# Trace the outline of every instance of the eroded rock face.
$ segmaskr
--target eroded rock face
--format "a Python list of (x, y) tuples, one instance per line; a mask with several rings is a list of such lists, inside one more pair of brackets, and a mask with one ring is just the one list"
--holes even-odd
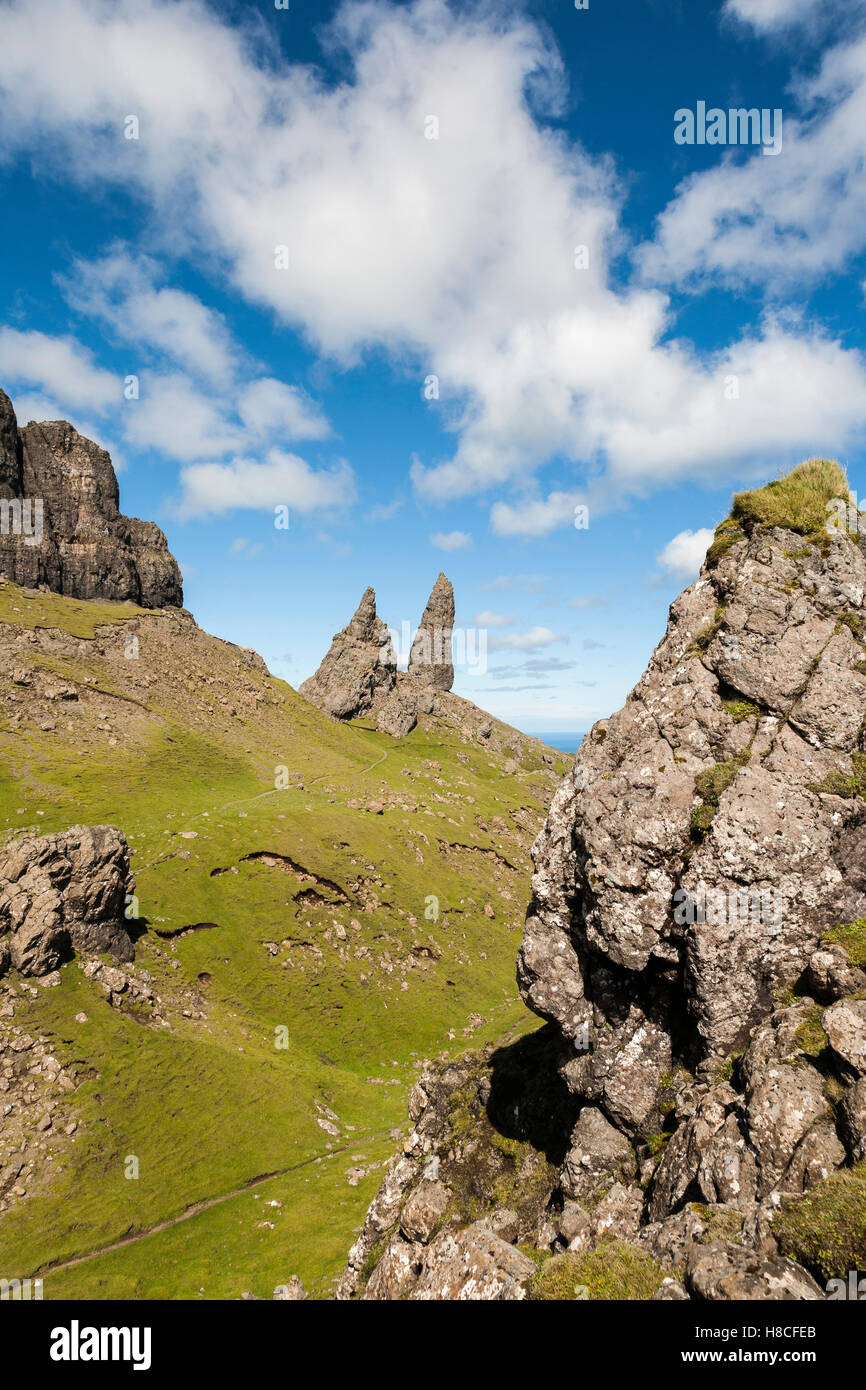
[(368, 713), (377, 701), (393, 691), (396, 683), (396, 658), (387, 627), (377, 615), (374, 589), (367, 587), (357, 610), (347, 626), (334, 636), (330, 649), (315, 674), (299, 686), (299, 693), (316, 706), (339, 719), (352, 719)]
[(0, 854), (0, 974), (4, 960), (24, 975), (42, 976), (56, 969), (71, 949), (88, 956), (108, 952), (126, 963), (134, 958), (134, 948), (125, 924), (125, 912), (133, 887), (127, 842), (118, 830), (109, 826), (76, 826), (62, 833), (38, 837), (24, 836), (11, 842)]
[(451, 643), (455, 614), (453, 587), (444, 573), (440, 573), (432, 590), (413, 641), (407, 670), (411, 677), (441, 690), (450, 690), (454, 680)]
[(855, 637), (866, 588), (866, 562), (860, 548), (844, 535), (826, 538), (825, 552), (794, 533), (777, 529), (740, 540), (672, 605), (668, 630), (625, 707), (592, 730), (555, 798), (535, 851), (534, 890), (518, 967), (525, 1002), (577, 1040), (588, 1027), (587, 1061), (571, 1077), (577, 1092), (607, 1099), (603, 1049), (627, 1047), (640, 1034), (634, 1065), (617, 1066), (618, 1084), (632, 1094), (618, 1104), (622, 1121), (638, 1128), (652, 1083), (669, 1065), (654, 1033), (667, 1035), (694, 1063), (742, 1047), (780, 989), (797, 982), (815, 951), (823, 928), (866, 914), (866, 884), (847, 868), (863, 841), (866, 809), (861, 798), (834, 794), (851, 777), (866, 703), (863, 645)]
[(0, 390), (0, 500), (4, 499), (0, 529), (0, 575), (27, 588), (42, 586), (74, 598), (130, 601), (151, 609), (184, 604), (180, 571), (161, 530), (154, 524), (121, 515), (117, 479), (108, 454), (64, 421), (30, 424), (19, 431), (10, 399)]
[[(551, 1166), (538, 1174), (543, 1207), (521, 1215), (510, 1240), (574, 1258), (599, 1253), (611, 1236), (649, 1254), (669, 1276), (655, 1297), (677, 1299), (823, 1299), (820, 1233), (839, 1181), (866, 1153), (866, 1007), (860, 921), (866, 914), (866, 546), (841, 533), (812, 541), (788, 530), (755, 528), (716, 548), (697, 582), (672, 605), (668, 630), (624, 709), (594, 728), (557, 793), (534, 849), (533, 893), (518, 961), (518, 979), (525, 1002), (553, 1026), (545, 1053), (498, 1059), (514, 1104), (458, 1116), (448, 1097), (473, 1089), (464, 1072), (452, 1086), (448, 1068), (422, 1077), (409, 1102), (414, 1127), (398, 1165), (403, 1180), (397, 1211), (423, 1187), (422, 1165), (435, 1160), (453, 1194), (470, 1188), (483, 1208), (502, 1179), (482, 1156), (498, 1146), (489, 1124), (511, 1143), (516, 1130)], [(414, 1297), (431, 1251), (413, 1226), (387, 1258), (407, 1268)], [(446, 1205), (438, 1241), (465, 1235), (465, 1210), (452, 1197)], [(845, 1258), (854, 1269), (863, 1250), (859, 1228), (846, 1234)], [(539, 1102), (556, 1130), (530, 1123), (528, 1108)], [(484, 1297), (449, 1278), (445, 1297)], [(534, 1160), (518, 1148), (523, 1188)]]

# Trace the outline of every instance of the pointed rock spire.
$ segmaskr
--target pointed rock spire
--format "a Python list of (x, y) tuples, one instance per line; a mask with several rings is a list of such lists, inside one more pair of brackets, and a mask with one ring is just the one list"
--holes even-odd
[(444, 573), (440, 573), (428, 600), (412, 645), (408, 666), (409, 675), (441, 690), (450, 690), (454, 680), (451, 643), (455, 612), (453, 588)]
[(335, 635), (330, 648), (315, 674), (300, 685), (299, 693), (316, 706), (339, 719), (352, 719), (368, 713), (379, 696), (387, 695), (394, 688), (396, 681), (396, 658), (387, 627), (377, 615), (374, 589), (367, 587), (354, 614), (347, 626)]

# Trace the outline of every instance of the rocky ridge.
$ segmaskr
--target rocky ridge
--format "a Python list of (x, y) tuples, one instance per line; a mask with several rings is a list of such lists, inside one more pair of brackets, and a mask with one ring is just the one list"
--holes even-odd
[[(519, 1102), (506, 1118), (528, 1164), (541, 1146), (552, 1160), (539, 1206), (505, 1229), (495, 1172), (481, 1183), (474, 1213), (454, 1198), (476, 1165), (489, 1103), (489, 1058), (468, 1062), (456, 1090), (473, 1095), (471, 1123), (455, 1123), (453, 1073), (433, 1067), (409, 1104), (414, 1130), (383, 1184), (343, 1275), (341, 1297), (414, 1297), (431, 1269), (432, 1251), (401, 1215), (422, 1189), (431, 1160), (447, 1173), (437, 1230), (465, 1242), (469, 1215), (536, 1249), (539, 1268), (510, 1284), (497, 1274), (494, 1298), (542, 1297), (558, 1266), (579, 1275), (587, 1260), (651, 1261), (657, 1289), (626, 1296), (669, 1298), (825, 1298), (830, 1281), (864, 1265), (866, 1218), (866, 855), (866, 550), (861, 536), (824, 530), (825, 504), (848, 487), (836, 466), (813, 462), (772, 487), (736, 498), (733, 514), (718, 530), (699, 579), (672, 606), (666, 634), (622, 711), (594, 727), (558, 790), (533, 852), (536, 873), (517, 969), (523, 999), (551, 1028), (544, 1067), (524, 1067), (523, 1092), (541, 1091), (559, 1122), (558, 1138), (541, 1140)], [(451, 1270), (438, 1278), (439, 1297), (483, 1297), (477, 1289), (453, 1293), (459, 1258), (452, 1250)], [(796, 512), (805, 490), (807, 519)]]
[(109, 455), (65, 421), (31, 423), (19, 429), (10, 399), (0, 392), (0, 577), (30, 589), (41, 587), (79, 599), (130, 601), (146, 608), (182, 607), (183, 596), (180, 572), (162, 531), (154, 524), (120, 514), (118, 482)]

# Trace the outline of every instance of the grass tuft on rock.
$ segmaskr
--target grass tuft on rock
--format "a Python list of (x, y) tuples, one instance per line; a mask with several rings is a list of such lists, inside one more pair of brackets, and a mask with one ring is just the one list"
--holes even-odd
[(828, 774), (820, 782), (810, 782), (806, 784), (807, 789), (814, 792), (835, 795), (845, 799), (861, 798), (866, 800), (866, 753), (857, 752), (852, 755), (852, 774), (848, 775), (835, 771)]
[(530, 1287), (530, 1298), (537, 1301), (562, 1301), (586, 1299), (593, 1301), (648, 1301), (664, 1281), (665, 1271), (645, 1252), (625, 1242), (613, 1240), (604, 1243), (588, 1256), (568, 1253), (553, 1256), (542, 1264)]
[(844, 471), (835, 460), (813, 458), (799, 465), (784, 477), (773, 481), (761, 488), (736, 494), (732, 504), (731, 520), (746, 530), (757, 526), (780, 527), (808, 535), (823, 533), (827, 520), (827, 504), (835, 498), (848, 498), (848, 482)]

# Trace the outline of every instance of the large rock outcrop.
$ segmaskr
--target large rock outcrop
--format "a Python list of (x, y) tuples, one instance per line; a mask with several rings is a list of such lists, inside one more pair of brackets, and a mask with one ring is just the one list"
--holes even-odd
[(75, 826), (62, 833), (40, 836), (23, 836), (10, 842), (0, 854), (0, 975), (10, 965), (24, 975), (40, 976), (54, 971), (72, 949), (87, 956), (107, 952), (126, 963), (134, 958), (134, 948), (126, 927), (125, 915), (134, 884), (130, 871), (129, 848), (123, 835), (112, 826)]
[(374, 713), (378, 730), (399, 739), (415, 729), (419, 714), (432, 712), (437, 691), (450, 692), (454, 677), (450, 644), (454, 621), (454, 601), (452, 585), (441, 573), (432, 591), (411, 647), (407, 674), (397, 671), (397, 660), (387, 627), (377, 616), (374, 590), (368, 587), (350, 624), (334, 636), (330, 649), (315, 674), (300, 685), (300, 693), (313, 704), (339, 719), (351, 719)]
[[(533, 1237), (536, 1247), (575, 1262), (615, 1241), (648, 1258), (668, 1276), (647, 1298), (816, 1299), (866, 1261), (866, 699), (866, 538), (825, 528), (827, 502), (847, 489), (838, 467), (817, 460), (767, 488), (736, 498), (732, 517), (720, 526), (699, 578), (671, 607), (667, 631), (623, 709), (593, 728), (556, 795), (533, 852), (536, 873), (517, 968), (522, 996), (554, 1031), (544, 1067), (524, 1071), (523, 1091), (559, 1115), (561, 1156)], [(484, 1121), (428, 1127), (429, 1096), (443, 1089), (444, 1077), (423, 1085), (416, 1127), (390, 1180), (402, 1176), (397, 1220), (419, 1185), (422, 1165), (438, 1160), (451, 1190), (496, 1191), (496, 1182), (477, 1184), (477, 1148)], [(522, 1100), (503, 1116), (505, 1131), (538, 1146)], [(357, 1293), (353, 1270), (373, 1234), (366, 1226), (340, 1287), (342, 1297)], [(396, 1251), (419, 1278), (423, 1257), (405, 1251), (395, 1234)], [(439, 1225), (459, 1230), (462, 1213), (452, 1203)], [(547, 1134), (541, 1147), (550, 1156), (558, 1146)], [(522, 1248), (533, 1233), (523, 1223), (518, 1233)]]
[(19, 431), (10, 399), (0, 390), (0, 575), (29, 589), (41, 586), (74, 598), (130, 601), (150, 609), (184, 604), (180, 571), (161, 530), (154, 524), (121, 515), (117, 479), (108, 454), (64, 421), (31, 423)]
[(432, 590), (413, 641), (408, 662), (408, 674), (423, 684), (442, 690), (450, 690), (454, 680), (454, 668), (452, 662), (452, 637), (455, 615), (453, 587), (444, 573), (440, 573)]
[(382, 699), (394, 689), (397, 675), (396, 658), (387, 627), (377, 615), (374, 590), (368, 586), (353, 617), (347, 626), (334, 636), (331, 647), (314, 675), (302, 683), (298, 692), (312, 703), (338, 719), (353, 719), (368, 713), (377, 701)]

